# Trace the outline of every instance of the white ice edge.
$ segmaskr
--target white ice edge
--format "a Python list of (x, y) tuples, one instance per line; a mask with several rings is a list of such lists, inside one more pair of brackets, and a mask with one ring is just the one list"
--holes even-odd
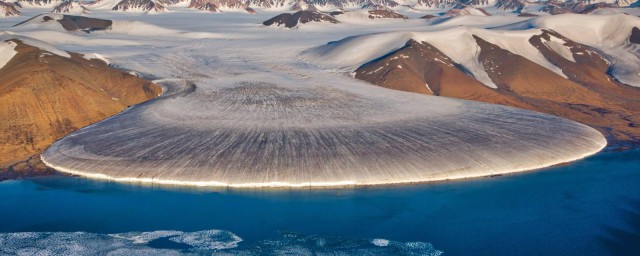
[(48, 162), (44, 157), (40, 156), (41, 161), (47, 166), (60, 172), (98, 180), (108, 180), (117, 182), (167, 185), (209, 187), (250, 188), (305, 188), (309, 187), (318, 188), (367, 186), (391, 185), (400, 184), (423, 183), (442, 181), (457, 180), (477, 178), (506, 174), (516, 173), (535, 170), (575, 161), (586, 158), (599, 152), (606, 147), (607, 143), (604, 139), (599, 148), (598, 148), (580, 155), (579, 156), (537, 165), (528, 166), (511, 170), (496, 171), (489, 173), (479, 173), (468, 175), (451, 175), (446, 178), (424, 179), (389, 181), (380, 181), (363, 183), (359, 183), (355, 181), (336, 181), (316, 182), (292, 183), (276, 181), (261, 183), (242, 183), (232, 184), (216, 181), (184, 181), (160, 179), (148, 178), (136, 178), (132, 177), (118, 178), (113, 177), (103, 174), (86, 172), (68, 169)]

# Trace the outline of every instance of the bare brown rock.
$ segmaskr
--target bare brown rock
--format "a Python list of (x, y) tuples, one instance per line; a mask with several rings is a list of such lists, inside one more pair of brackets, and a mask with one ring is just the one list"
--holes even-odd
[(0, 172), (11, 172), (14, 176), (18, 173), (38, 173), (42, 166), (37, 163), (37, 155), (45, 149), (54, 141), (76, 130), (106, 118), (123, 110), (127, 107), (157, 97), (162, 90), (159, 86), (129, 74), (116, 70), (99, 60), (86, 60), (80, 54), (70, 53), (71, 58), (56, 55), (14, 39), (17, 53), (0, 71), (0, 131)]
[(54, 169), (48, 167), (43, 163), (38, 155), (32, 155), (24, 160), (20, 161), (8, 166), (0, 167), (0, 181), (12, 179), (17, 179), (21, 178), (28, 177), (44, 176), (53, 175), (57, 173)]
[[(540, 35), (532, 37), (530, 41), (550, 62), (558, 66), (567, 77), (563, 77), (537, 64), (522, 56), (517, 55), (490, 43), (480, 37), (474, 36), (480, 49), (479, 60), (490, 78), (499, 88), (495, 89), (487, 87), (468, 74), (463, 67), (454, 62), (436, 48), (424, 42), (410, 41), (402, 48), (364, 65), (356, 70), (356, 78), (381, 86), (393, 89), (426, 94), (452, 97), (518, 107), (560, 116), (589, 125), (599, 130), (616, 142), (630, 142), (637, 143), (640, 139), (640, 89), (620, 83), (608, 75), (609, 64), (593, 49), (573, 42), (559, 34), (552, 31), (545, 31)], [(570, 48), (574, 60), (569, 60), (552, 50), (549, 44), (551, 37), (565, 41), (565, 46)]]
[(425, 94), (459, 98), (495, 103), (531, 109), (532, 108), (509, 95), (502, 94), (484, 85), (465, 73), (464, 68), (453, 61), (443, 53), (428, 43), (411, 40), (402, 48), (397, 50), (382, 58), (367, 64), (356, 70), (356, 78), (388, 88)]
[[(509, 52), (476, 37), (476, 41), (481, 48), (480, 59), (492, 80), (499, 86), (502, 91), (507, 90), (522, 100), (534, 106), (536, 110), (560, 116), (587, 124), (600, 130), (612, 139), (626, 141), (640, 141), (640, 130), (635, 127), (639, 121), (637, 113), (640, 109), (640, 89), (613, 82), (606, 73), (608, 66), (595, 52), (581, 55), (574, 54), (575, 63), (569, 63), (552, 57), (547, 53), (545, 57), (560, 64), (559, 67), (569, 76), (568, 80), (534, 63), (523, 57)], [(586, 50), (583, 46), (573, 48), (574, 53)], [(499, 73), (490, 71), (499, 69)]]

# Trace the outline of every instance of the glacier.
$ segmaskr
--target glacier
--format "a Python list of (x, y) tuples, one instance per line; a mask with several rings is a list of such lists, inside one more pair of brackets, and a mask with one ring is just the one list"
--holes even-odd
[[(256, 26), (254, 21), (269, 17), (270, 13), (247, 17), (230, 14), (213, 15), (174, 12), (170, 20), (157, 15), (132, 16), (109, 13), (115, 24), (128, 24), (121, 32), (117, 25), (112, 31), (98, 31), (88, 34), (62, 32), (45, 23), (11, 28), (14, 33), (50, 42), (61, 49), (106, 57), (116, 67), (131, 70), (165, 87), (165, 93), (157, 99), (131, 107), (120, 114), (79, 130), (54, 143), (41, 156), (45, 164), (60, 171), (85, 177), (125, 182), (222, 187), (300, 187), (359, 186), (422, 182), (480, 177), (531, 170), (579, 159), (597, 152), (606, 146), (606, 140), (599, 132), (587, 126), (561, 118), (519, 109), (440, 97), (425, 96), (382, 88), (353, 79), (344, 68), (328, 69), (317, 64), (305, 53), (325, 43), (351, 36), (356, 26), (359, 33), (378, 33), (411, 29), (421, 31), (439, 30), (453, 24), (444, 24), (439, 27), (419, 26), (421, 21), (384, 21), (378, 26), (349, 25), (332, 27), (319, 25), (305, 27), (295, 31)], [(482, 23), (479, 27), (496, 26)], [(513, 17), (512, 22), (523, 18)]]
[(323, 82), (319, 75), (309, 74), (306, 82), (283, 74), (253, 72), (202, 85), (185, 81), (165, 83), (168, 92), (158, 99), (130, 108), (121, 114), (80, 130), (53, 144), (41, 157), (46, 164), (60, 171), (83, 176), (121, 181), (183, 185), (237, 187), (312, 187), (372, 185), (433, 181), (488, 176), (534, 169), (578, 159), (596, 152), (606, 146), (606, 140), (599, 132), (582, 124), (549, 115), (502, 106), (401, 92), (354, 82)]

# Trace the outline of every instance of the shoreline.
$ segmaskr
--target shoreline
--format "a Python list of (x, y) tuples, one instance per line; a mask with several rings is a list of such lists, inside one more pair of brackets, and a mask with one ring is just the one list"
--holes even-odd
[[(40, 155), (34, 155), (27, 159), (15, 163), (9, 166), (0, 169), (0, 183), (4, 181), (18, 180), (39, 177), (58, 176), (79, 177), (91, 179), (82, 175), (69, 173), (57, 170), (42, 163), (40, 159)], [(452, 181), (459, 181), (499, 177), (507, 175), (533, 171), (560, 166), (569, 165), (574, 162), (597, 154), (609, 152), (623, 152), (640, 148), (640, 141), (608, 141), (607, 145), (599, 151), (595, 153), (582, 158), (538, 168), (521, 171), (465, 178), (442, 180), (438, 180), (419, 182), (393, 183), (389, 184), (367, 185), (343, 186), (343, 188), (358, 187), (364, 188), (373, 186), (378, 187), (388, 186), (424, 184)], [(15, 165), (21, 164), (29, 161), (32, 158), (37, 158), (38, 162), (44, 164), (41, 168), (30, 166), (32, 169), (17, 171), (9, 169)], [(170, 184), (144, 183), (132, 181), (130, 182), (124, 182), (131, 184), (136, 183), (140, 185), (160, 185), (170, 187), (186, 187), (191, 188), (195, 187), (206, 188), (227, 188), (223, 186), (214, 187), (210, 186), (172, 185)], [(277, 189), (288, 189), (288, 187), (261, 187), (260, 189), (276, 188)], [(327, 187), (312, 187), (313, 189), (320, 188), (340, 188), (335, 186)], [(93, 179), (97, 180), (118, 182), (112, 179)]]
[(41, 161), (47, 166), (61, 173), (90, 179), (144, 185), (149, 185), (189, 187), (239, 189), (248, 190), (270, 190), (268, 189), (281, 190), (326, 189), (360, 188), (366, 187), (397, 186), (423, 184), (438, 182), (471, 180), (534, 171), (550, 167), (567, 164), (595, 155), (601, 152), (607, 152), (608, 142), (606, 142), (598, 149), (573, 158), (547, 164), (543, 164), (535, 166), (525, 167), (516, 170), (508, 171), (501, 171), (489, 174), (462, 176), (455, 176), (447, 178), (441, 178), (418, 180), (408, 180), (389, 182), (379, 181), (381, 182), (358, 183), (354, 181), (332, 181), (322, 182), (292, 183), (277, 181), (262, 183), (250, 183), (232, 184), (216, 181), (188, 181), (168, 180), (145, 178), (117, 178), (98, 173), (89, 173), (61, 168), (49, 163), (41, 157)]
[(0, 168), (0, 182), (7, 180), (15, 180), (27, 178), (46, 176), (50, 176), (55, 175), (60, 173), (60, 172), (52, 168), (45, 165), (40, 159), (40, 154), (30, 156), (26, 159), (13, 163), (5, 167)]

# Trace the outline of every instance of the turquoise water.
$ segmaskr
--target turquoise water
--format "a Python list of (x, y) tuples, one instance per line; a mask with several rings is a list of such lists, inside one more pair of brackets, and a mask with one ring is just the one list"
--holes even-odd
[[(98, 181), (69, 177), (52, 177), (0, 182), (0, 242), (6, 253), (48, 247), (52, 244), (66, 244), (60, 241), (79, 241), (82, 246), (100, 245), (102, 249), (171, 250), (182, 252), (205, 253), (214, 252), (270, 254), (286, 252), (296, 254), (337, 250), (351, 254), (375, 255), (380, 254), (437, 255), (442, 251), (446, 255), (537, 255), (541, 254), (564, 255), (640, 255), (640, 150), (620, 152), (606, 152), (571, 164), (528, 173), (474, 180), (406, 186), (329, 190), (277, 191), (212, 190), (174, 187), (156, 187)], [(152, 237), (138, 242), (135, 237)], [(13, 232), (38, 232), (25, 234), (8, 234)]]

